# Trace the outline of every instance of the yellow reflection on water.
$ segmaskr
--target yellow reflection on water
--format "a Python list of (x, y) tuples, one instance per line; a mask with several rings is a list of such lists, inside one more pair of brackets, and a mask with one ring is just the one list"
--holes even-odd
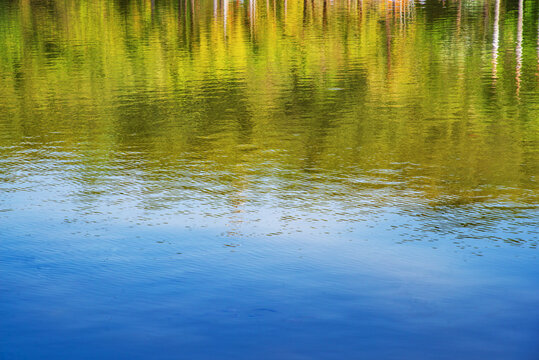
[(437, 2), (342, 0), (195, 1), (50, 1), (46, 3), (23, 0), (1, 5), (0, 20), (0, 76), (4, 85), (0, 91), (0, 140), (3, 156), (10, 157), (16, 146), (38, 149), (52, 144), (58, 153), (79, 154), (89, 147), (106, 158), (134, 157), (133, 165), (149, 175), (175, 169), (179, 161), (207, 160), (206, 175), (227, 171), (239, 178), (232, 186), (248, 187), (243, 168), (258, 176), (293, 177), (312, 172), (320, 174), (315, 181), (322, 185), (337, 184), (344, 194), (383, 186), (402, 196), (419, 196), (438, 201), (462, 203), (498, 199), (536, 202), (539, 155), (539, 108), (535, 42), (526, 40), (526, 35), (535, 33), (538, 5), (530, 0), (508, 1), (478, 1), (464, 0)]

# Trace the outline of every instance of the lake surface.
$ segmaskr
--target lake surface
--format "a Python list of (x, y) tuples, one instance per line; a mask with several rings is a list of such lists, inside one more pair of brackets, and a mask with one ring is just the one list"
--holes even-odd
[(90, 0), (7, 0), (0, 3), (0, 359), (528, 359), (539, 359), (539, 83), (539, 2), (532, 0), (377, 1), (373, 0)]

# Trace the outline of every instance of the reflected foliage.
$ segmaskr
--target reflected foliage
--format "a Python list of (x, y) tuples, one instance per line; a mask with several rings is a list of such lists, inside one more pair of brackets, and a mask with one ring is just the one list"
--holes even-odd
[(106, 178), (110, 171), (140, 170), (161, 191), (169, 189), (185, 163), (196, 168), (187, 176), (200, 177), (201, 184), (215, 182), (224, 193), (238, 193), (238, 187), (250, 189), (253, 199), (265, 191), (286, 196), (291, 187), (302, 188), (314, 199), (355, 197), (361, 191), (388, 189), (380, 202), (396, 196), (424, 198), (436, 204), (456, 205), (492, 199), (536, 202), (539, 167), (539, 129), (538, 2), (531, 0), (461, 0), (449, 1), (299, 0), (199, 1), (195, 0), (39, 1), (21, 0), (2, 2), (0, 12), (0, 130), (0, 145), (6, 172), (13, 173), (24, 163), (51, 156), (55, 159), (78, 158), (84, 166), (65, 175), (90, 184), (95, 179), (86, 175), (83, 167), (98, 167), (93, 176)]

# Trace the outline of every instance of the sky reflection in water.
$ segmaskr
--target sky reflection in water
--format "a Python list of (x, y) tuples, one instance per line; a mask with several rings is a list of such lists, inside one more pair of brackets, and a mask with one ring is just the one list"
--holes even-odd
[(537, 261), (539, 134), (539, 5), (531, 0), (392, 1), (104, 1), (18, 1), (0, 3), (0, 232), (0, 358), (315, 359), (536, 359), (539, 355), (539, 268)]

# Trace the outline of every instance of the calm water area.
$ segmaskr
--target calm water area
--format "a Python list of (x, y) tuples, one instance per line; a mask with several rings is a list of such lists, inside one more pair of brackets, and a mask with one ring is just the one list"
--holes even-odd
[(296, 360), (371, 359), (539, 359), (539, 1), (533, 0), (0, 0), (0, 359), (273, 359)]

